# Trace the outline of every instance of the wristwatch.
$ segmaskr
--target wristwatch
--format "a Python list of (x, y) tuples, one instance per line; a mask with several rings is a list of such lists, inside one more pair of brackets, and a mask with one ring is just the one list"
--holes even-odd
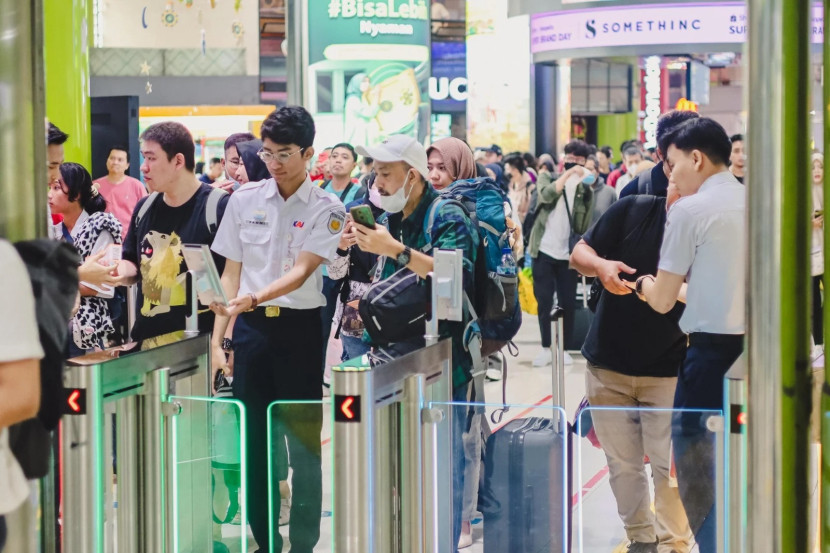
[(226, 337), (227, 338), (223, 338), (221, 348), (225, 351), (231, 351), (233, 348), (233, 344), (231, 339)]
[(400, 267), (404, 267), (408, 265), (411, 259), (411, 250), (409, 247), (405, 247), (401, 253), (396, 256), (396, 262)]
[(653, 275), (643, 275), (636, 280), (635, 287), (635, 292), (641, 299), (645, 300), (643, 292), (643, 283), (646, 278), (650, 279), (654, 281)]

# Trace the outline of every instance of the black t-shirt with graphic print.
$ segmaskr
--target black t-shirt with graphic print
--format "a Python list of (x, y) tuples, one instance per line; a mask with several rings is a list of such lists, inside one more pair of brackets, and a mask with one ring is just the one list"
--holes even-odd
[[(140, 276), (136, 320), (132, 333), (133, 340), (141, 340), (185, 329), (186, 305), (185, 288), (186, 266), (181, 250), (182, 244), (212, 244), (214, 236), (208, 228), (205, 214), (208, 196), (213, 189), (210, 185), (203, 184), (189, 200), (179, 207), (170, 207), (160, 194), (136, 225), (136, 217), (147, 198), (141, 199), (135, 207), (123, 246), (122, 257), (138, 266)], [(199, 331), (210, 332), (213, 324), (213, 314), (208, 309), (199, 314)], [(220, 199), (217, 209), (217, 227), (222, 218), (230, 195), (225, 195)], [(224, 270), (225, 258), (214, 254), (214, 260), (220, 273)]]
[[(596, 312), (581, 352), (588, 361), (603, 368), (631, 376), (676, 377), (685, 356), (686, 337), (677, 324), (685, 306), (679, 302), (665, 315), (659, 314), (634, 294), (616, 295), (603, 290), (596, 308)], [(634, 195), (617, 200), (583, 236), (584, 241), (595, 250), (600, 257), (623, 262), (637, 271), (634, 275), (622, 274), (621, 279), (633, 281), (641, 275), (656, 274), (666, 219), (666, 198), (643, 195)]]

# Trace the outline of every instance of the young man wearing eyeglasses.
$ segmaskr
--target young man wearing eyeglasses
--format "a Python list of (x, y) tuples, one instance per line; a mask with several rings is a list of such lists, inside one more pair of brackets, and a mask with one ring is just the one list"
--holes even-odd
[(224, 157), (222, 160), (222, 165), (224, 172), (224, 180), (221, 182), (216, 182), (212, 184), (231, 192), (239, 188), (240, 184), (236, 181), (235, 176), (237, 170), (242, 162), (237, 148), (237, 144), (248, 141), (255, 140), (255, 135), (246, 132), (234, 133), (227, 137), (224, 144)]
[[(313, 185), (305, 167), (314, 154), (315, 123), (303, 107), (287, 106), (271, 113), (261, 127), (263, 146), (259, 153), (272, 178), (249, 184), (234, 193), (212, 249), (227, 259), (221, 282), (230, 301), (227, 308), (214, 303), (211, 307), (217, 315), (212, 346), (213, 367), (223, 367), (226, 361), (221, 344), (230, 316), (238, 315), (233, 332), (234, 369), (233, 394), (245, 404), (247, 416), (247, 458), (250, 482), (255, 482), (248, 495), (248, 516), (260, 552), (282, 551), (282, 537), (276, 532), (269, 550), (267, 407), (276, 400), (321, 400), (322, 392), (323, 341), (320, 326), (321, 309), (325, 304), (320, 266), (333, 260), (345, 220), (345, 209), (336, 197)], [(281, 405), (274, 413), (276, 440), (287, 439), (291, 467), (293, 492), (289, 528), (292, 553), (311, 553), (319, 538), (322, 496), (321, 453), (322, 408), (319, 404)], [(276, 508), (272, 522), (274, 529), (278, 524)]]

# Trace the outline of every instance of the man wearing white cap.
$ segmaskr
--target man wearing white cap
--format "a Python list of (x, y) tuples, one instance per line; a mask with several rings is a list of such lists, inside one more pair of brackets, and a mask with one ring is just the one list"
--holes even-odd
[[(427, 253), (436, 249), (461, 249), (464, 257), (463, 270), (464, 288), (469, 297), (473, 297), (473, 270), (479, 239), (470, 219), (458, 202), (439, 201), (431, 230), (432, 244), (428, 243), (424, 230), (424, 222), (438, 194), (429, 183), (426, 151), (414, 138), (402, 135), (392, 135), (381, 143), (371, 147), (357, 146), (358, 154), (374, 158), (375, 186), (380, 194), (380, 207), (388, 213), (389, 229), (379, 224), (374, 229), (354, 224), (344, 237), (354, 239), (361, 250), (386, 257), (380, 278), (386, 279), (397, 270), (406, 267), (424, 279), (433, 269), (433, 258)], [(453, 367), (452, 375), (454, 401), (463, 402), (469, 400), (472, 364), (472, 358), (462, 345), (465, 322), (442, 322), (439, 326), (441, 337), (452, 337)], [(466, 417), (456, 415), (453, 439), (456, 463), (453, 471), (454, 543), (458, 543), (462, 502), (464, 457), (461, 440)]]

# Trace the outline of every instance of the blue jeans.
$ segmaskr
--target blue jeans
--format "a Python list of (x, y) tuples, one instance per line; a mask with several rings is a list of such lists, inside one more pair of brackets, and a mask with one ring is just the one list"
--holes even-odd
[(463, 438), (464, 433), (468, 431), (471, 420), (468, 394), (473, 381), (470, 381), (453, 389), (453, 403), (460, 403), (453, 410), (451, 446), (452, 450), (452, 469), (453, 491), (452, 495), (453, 519), (453, 534), (452, 551), (457, 551), (457, 545), (460, 537), (463, 507), (464, 475), (466, 465)]
[(342, 334), (341, 333), (340, 338), (343, 346), (342, 361), (348, 361), (348, 360), (360, 357), (370, 351), (371, 347), (359, 338)]
[(322, 350), (323, 356), (323, 361), (320, 368), (325, 371), (325, 365), (326, 353), (329, 337), (331, 332), (332, 320), (334, 316), (336, 308), (338, 292), (341, 284), (341, 280), (333, 280), (327, 276), (323, 276), (323, 283), (322, 292), (326, 300), (326, 305), (321, 308), (321, 330), (323, 342)]
[(715, 468), (715, 441), (718, 436), (708, 431), (702, 418), (708, 416), (700, 410), (723, 410), (723, 383), (725, 374), (743, 351), (743, 335), (725, 335), (701, 333), (692, 333), (689, 338), (689, 345), (684, 363), (679, 374), (675, 393), (674, 408), (683, 411), (673, 414), (672, 435), (679, 492), (691, 529), (699, 546), (700, 553), (710, 553), (716, 551)]

